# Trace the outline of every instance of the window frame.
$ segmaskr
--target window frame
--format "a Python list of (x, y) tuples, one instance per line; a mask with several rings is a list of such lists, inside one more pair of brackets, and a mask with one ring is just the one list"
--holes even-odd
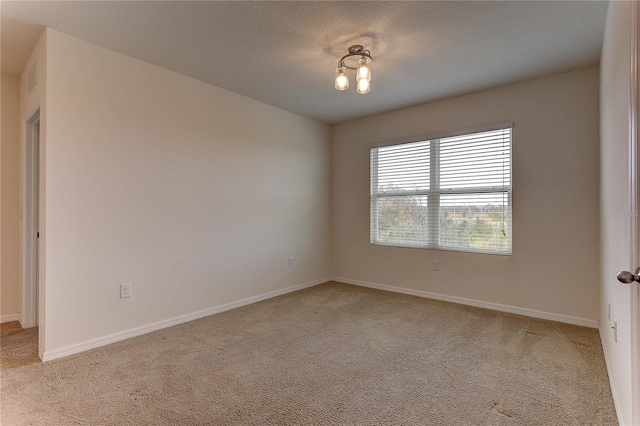
[[(512, 212), (513, 198), (513, 133), (514, 123), (510, 121), (503, 122), (451, 131), (411, 137), (392, 141), (375, 143), (369, 145), (370, 203), (370, 216), (369, 220), (370, 238), (370, 245), (375, 246), (422, 249), (482, 254), (509, 256), (513, 255), (513, 216)], [(440, 245), (440, 220), (434, 221), (427, 221), (428, 236), (426, 245), (405, 243), (380, 242), (379, 237), (378, 214), (378, 198), (387, 198), (399, 196), (426, 196), (429, 216), (433, 208), (437, 209), (437, 218), (440, 214), (440, 195), (459, 194), (482, 194), (485, 193), (507, 193), (507, 210), (510, 219), (507, 224), (510, 237), (507, 251), (482, 249), (474, 250), (467, 248)], [(471, 187), (444, 189), (440, 189), (440, 139), (506, 129), (510, 129), (509, 169), (510, 183), (506, 192), (503, 186), (495, 187)], [(430, 142), (430, 148), (429, 189), (415, 190), (411, 191), (387, 192), (380, 194), (374, 192), (374, 188), (377, 188), (378, 173), (372, 174), (375, 161), (371, 153), (373, 149), (413, 143), (418, 142)], [(378, 170), (377, 163), (374, 170)]]

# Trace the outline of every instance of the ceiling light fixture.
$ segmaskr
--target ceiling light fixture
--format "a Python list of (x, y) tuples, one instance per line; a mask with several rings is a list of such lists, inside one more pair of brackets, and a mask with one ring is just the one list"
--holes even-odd
[[(370, 92), (371, 71), (372, 59), (369, 50), (364, 50), (363, 45), (354, 45), (348, 48), (349, 53), (341, 58), (338, 62), (338, 67), (336, 68), (335, 81), (335, 89), (340, 91), (349, 89), (349, 82), (347, 74), (347, 70), (355, 70), (356, 72), (357, 94), (365, 94)], [(355, 56), (360, 56), (356, 67), (346, 66), (345, 59)]]

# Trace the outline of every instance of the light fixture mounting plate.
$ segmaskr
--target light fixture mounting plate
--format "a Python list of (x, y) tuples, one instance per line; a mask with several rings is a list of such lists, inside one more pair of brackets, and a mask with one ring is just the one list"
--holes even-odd
[(348, 48), (348, 52), (351, 54), (361, 54), (364, 48), (362, 45), (354, 45)]

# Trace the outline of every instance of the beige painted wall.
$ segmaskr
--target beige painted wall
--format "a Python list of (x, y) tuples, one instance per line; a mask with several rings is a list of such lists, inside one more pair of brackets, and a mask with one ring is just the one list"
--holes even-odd
[[(630, 25), (631, 8), (629, 2), (610, 2), (605, 30), (601, 63), (601, 183), (601, 235), (600, 324), (604, 350), (609, 362), (611, 384), (621, 424), (632, 424), (632, 405), (631, 324), (633, 320), (630, 308), (632, 295), (630, 286), (619, 283), (616, 278), (617, 271), (632, 270), (637, 266), (630, 262), (630, 217), (625, 213), (629, 205), (629, 171), (627, 165), (629, 148), (630, 70)], [(616, 343), (611, 325), (617, 321), (618, 337)], [(610, 320), (608, 316), (608, 305), (611, 305), (612, 315)]]
[[(330, 276), (330, 131), (328, 126), (48, 29), (47, 33), (46, 226), (46, 275), (47, 325), (45, 357), (74, 345), (280, 289)], [(131, 281), (133, 297), (119, 299), (119, 284)], [(294, 267), (288, 267), (288, 256), (294, 256)]]
[[(591, 320), (598, 320), (598, 141), (599, 68), (595, 66), (341, 124), (333, 128), (332, 159), (332, 241), (333, 275), (338, 277), (507, 305)], [(369, 145), (373, 143), (494, 123), (513, 120), (513, 256), (504, 256), (370, 246), (369, 241)], [(440, 261), (440, 272), (431, 271), (432, 260)]]
[(20, 140), (19, 110), (20, 104), (19, 88), (20, 77), (2, 73), (1, 79), (1, 178), (1, 224), (0, 231), (1, 235), (0, 284), (0, 315), (3, 321), (16, 319), (21, 310), (20, 257)]

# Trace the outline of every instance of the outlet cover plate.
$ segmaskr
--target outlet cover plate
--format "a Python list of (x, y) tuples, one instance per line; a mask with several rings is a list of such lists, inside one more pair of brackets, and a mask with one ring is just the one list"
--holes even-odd
[(120, 285), (120, 298), (127, 298), (131, 297), (131, 283), (124, 283)]

